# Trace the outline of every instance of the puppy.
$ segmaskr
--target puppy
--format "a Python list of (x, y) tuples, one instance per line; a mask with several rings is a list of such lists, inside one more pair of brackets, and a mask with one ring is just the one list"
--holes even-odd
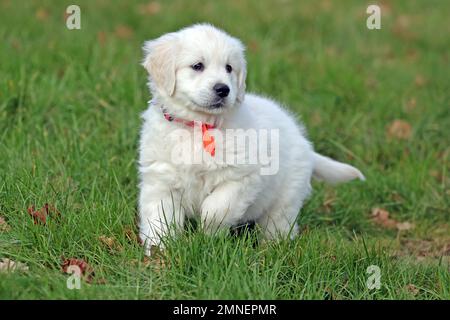
[[(186, 217), (200, 216), (201, 225), (205, 232), (212, 233), (221, 228), (227, 228), (251, 221), (255, 222), (261, 229), (265, 238), (294, 237), (297, 233), (296, 219), (305, 200), (311, 192), (311, 176), (334, 184), (358, 178), (364, 180), (362, 173), (352, 166), (338, 162), (314, 152), (311, 142), (307, 140), (304, 130), (284, 108), (270, 99), (245, 92), (246, 64), (243, 45), (239, 40), (210, 25), (198, 24), (145, 43), (143, 65), (149, 74), (149, 85), (153, 99), (142, 116), (144, 121), (140, 138), (139, 172), (140, 176), (140, 194), (139, 198), (140, 236), (146, 247), (146, 254), (150, 255), (152, 246), (160, 246), (162, 237), (183, 226)], [(238, 145), (236, 140), (249, 142)]]

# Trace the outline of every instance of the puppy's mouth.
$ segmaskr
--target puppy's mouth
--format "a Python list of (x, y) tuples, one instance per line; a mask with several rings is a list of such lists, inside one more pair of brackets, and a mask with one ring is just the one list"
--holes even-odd
[(195, 104), (197, 106), (203, 109), (213, 110), (217, 110), (223, 108), (225, 105), (225, 99), (221, 98), (217, 100), (210, 104), (202, 104), (198, 103), (191, 99), (191, 102)]
[(210, 109), (215, 109), (222, 108), (225, 104), (224, 99), (220, 99), (207, 107)]

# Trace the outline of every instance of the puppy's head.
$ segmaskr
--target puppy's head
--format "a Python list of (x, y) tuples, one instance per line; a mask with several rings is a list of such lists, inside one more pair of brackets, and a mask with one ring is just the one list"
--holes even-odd
[(144, 46), (145, 56), (143, 64), (149, 73), (151, 89), (153, 94), (178, 105), (197, 111), (214, 114), (222, 113), (238, 104), (243, 100), (245, 92), (246, 64), (244, 54), (244, 48), (241, 42), (222, 31), (210, 25), (201, 24), (192, 26), (173, 33), (166, 34), (157, 39), (146, 42)]

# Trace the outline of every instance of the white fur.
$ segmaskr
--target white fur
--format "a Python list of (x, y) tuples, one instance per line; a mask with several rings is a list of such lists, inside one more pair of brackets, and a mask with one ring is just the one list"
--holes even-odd
[[(161, 236), (168, 235), (169, 225), (181, 228), (186, 218), (199, 215), (205, 231), (210, 232), (222, 227), (227, 227), (254, 220), (262, 229), (266, 238), (271, 239), (281, 236), (295, 236), (297, 232), (296, 219), (300, 209), (311, 190), (310, 180), (312, 176), (334, 183), (364, 177), (356, 168), (335, 161), (314, 152), (311, 144), (306, 138), (303, 129), (286, 110), (272, 100), (252, 94), (245, 94), (246, 65), (243, 46), (240, 41), (209, 25), (202, 24), (183, 29), (175, 33), (170, 33), (143, 45), (146, 55), (142, 65), (148, 70), (153, 102), (143, 114), (144, 123), (141, 131), (139, 165), (140, 181), (139, 213), (140, 217), (140, 237), (146, 244), (146, 253), (150, 254), (151, 245), (161, 245)], [(194, 141), (194, 152), (203, 154), (205, 161), (200, 164), (180, 164), (173, 160), (172, 150), (191, 142), (192, 136), (183, 141), (170, 134), (179, 129), (196, 131), (179, 123), (166, 121), (159, 106), (164, 106), (170, 114), (182, 119), (201, 121), (217, 125), (212, 133), (232, 128), (251, 129), (278, 129), (280, 137), (279, 172), (274, 175), (261, 175), (258, 165), (229, 165), (217, 162), (215, 158), (205, 154), (201, 140)], [(212, 87), (217, 83), (224, 83), (230, 87), (230, 94), (223, 102), (222, 108), (209, 108), (216, 100)], [(199, 73), (190, 67), (199, 62), (204, 63), (205, 69)], [(225, 64), (230, 64), (233, 68), (232, 73), (226, 73)]]

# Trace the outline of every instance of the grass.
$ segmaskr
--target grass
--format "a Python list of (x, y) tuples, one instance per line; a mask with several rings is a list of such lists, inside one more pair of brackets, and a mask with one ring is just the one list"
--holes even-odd
[[(229, 1), (225, 2), (167, 1), (148, 7), (141, 2), (76, 1), (81, 8), (82, 29), (70, 31), (65, 28), (64, 10), (71, 3), (64, 1), (0, 1), (0, 214), (10, 226), (10, 231), (0, 231), (0, 257), (28, 264), (29, 271), (0, 273), (0, 299), (46, 298), (53, 299), (200, 299), (450, 299), (449, 251), (450, 247), (449, 160), (450, 115), (449, 110), (449, 4), (443, 1), (382, 1), (382, 30), (369, 31), (365, 25), (367, 3), (359, 1), (334, 2), (330, 1)], [(303, 232), (295, 241), (255, 245), (255, 232), (243, 237), (232, 237), (227, 234), (208, 237), (197, 231), (188, 230), (169, 242), (166, 254), (146, 262), (139, 244), (129, 239), (129, 229), (135, 230), (137, 187), (136, 160), (140, 115), (150, 97), (146, 85), (146, 73), (140, 65), (142, 41), (199, 21), (207, 21), (225, 29), (247, 43), (249, 72), (247, 84), (249, 91), (264, 93), (284, 103), (301, 117), (317, 150), (332, 157), (358, 165), (367, 177), (366, 183), (356, 182), (334, 188), (314, 182), (314, 193), (298, 218)], [(66, 275), (61, 272), (61, 257), (85, 259), (96, 270), (93, 284), (83, 282), (81, 290), (67, 290)], [(371, 219), (371, 210), (376, 207), (388, 210), (391, 218), (416, 224), (414, 229), (402, 231), (383, 228)], [(45, 203), (54, 204), (62, 215), (60, 221), (49, 219), (47, 225), (35, 225), (27, 212), (29, 205), (40, 207)], [(398, 118), (411, 126), (411, 136), (405, 140), (392, 137), (387, 129)], [(381, 289), (368, 290), (366, 268), (375, 264), (381, 269)], [(116, 239), (112, 249), (98, 239), (102, 236)]]

